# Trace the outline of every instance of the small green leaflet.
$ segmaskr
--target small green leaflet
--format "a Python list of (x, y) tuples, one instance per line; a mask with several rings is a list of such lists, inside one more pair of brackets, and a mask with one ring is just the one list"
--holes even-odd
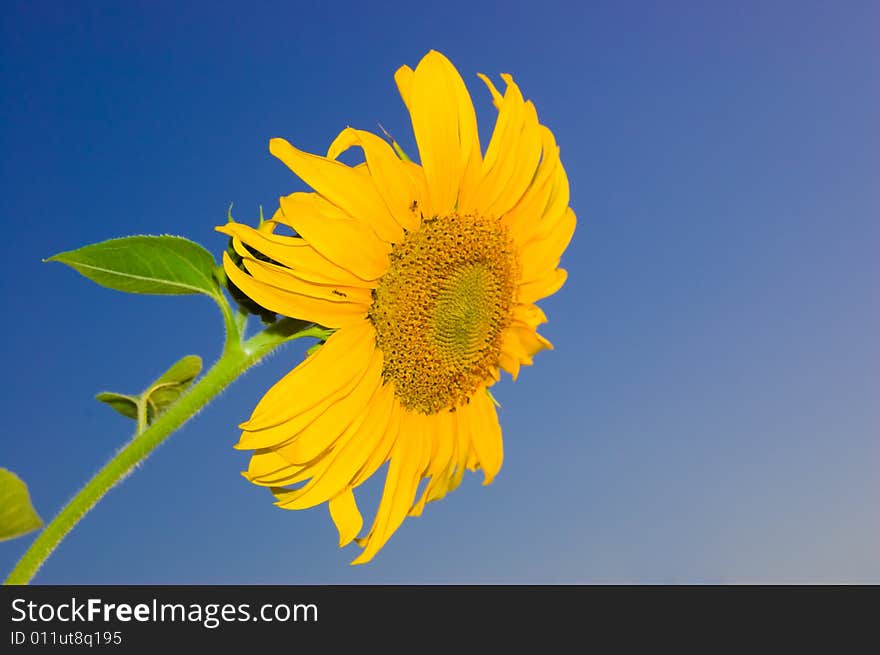
[(138, 405), (138, 398), (122, 394), (111, 392), (102, 392), (96, 395), (96, 399), (108, 405), (124, 416), (137, 421)]
[(15, 474), (4, 468), (0, 468), (0, 541), (11, 539), (28, 533), (41, 527), (43, 523), (33, 507), (26, 484)]
[(61, 262), (73, 268), (89, 279), (103, 286), (130, 293), (174, 295), (202, 293), (214, 297), (219, 291), (214, 275), (216, 264), (212, 255), (200, 245), (183, 237), (168, 235), (157, 236), (132, 236), (114, 239), (85, 246), (76, 250), (59, 253), (45, 260)]
[(108, 405), (124, 416), (137, 420), (139, 408), (142, 402), (147, 423), (151, 422), (177, 400), (187, 389), (199, 374), (202, 368), (202, 361), (200, 357), (195, 355), (187, 355), (173, 365), (147, 388), (140, 396), (134, 396), (112, 392), (103, 392), (96, 395), (96, 399)]
[(200, 357), (195, 355), (188, 355), (181, 359), (170, 368), (159, 378), (150, 387), (143, 395), (147, 403), (149, 421), (156, 415), (160, 414), (178, 399), (192, 383), (199, 374), (202, 368), (202, 361)]

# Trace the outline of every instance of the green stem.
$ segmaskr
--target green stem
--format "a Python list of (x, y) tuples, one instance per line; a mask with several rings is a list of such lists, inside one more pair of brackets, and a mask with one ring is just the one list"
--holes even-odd
[(7, 578), (4, 584), (27, 584), (49, 556), (68, 533), (103, 496), (166, 439), (244, 372), (279, 345), (290, 339), (324, 334), (322, 329), (305, 322), (285, 318), (247, 341), (241, 342), (240, 332), (228, 329), (235, 324), (231, 310), (223, 312), (227, 325), (227, 339), (222, 356), (206, 374), (150, 425), (136, 435), (78, 492), (34, 541)]
[(148, 406), (147, 408), (148, 399), (142, 396), (137, 400), (136, 429), (135, 435), (139, 435), (146, 429), (147, 423), (147, 416)]

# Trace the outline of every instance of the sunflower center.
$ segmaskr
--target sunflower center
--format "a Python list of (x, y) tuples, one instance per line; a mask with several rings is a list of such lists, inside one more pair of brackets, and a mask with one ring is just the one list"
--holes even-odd
[(506, 230), (497, 220), (480, 216), (452, 214), (448, 216), (423, 219), (420, 230), (409, 233), (391, 250), (391, 266), (375, 290), (369, 317), (376, 329), (378, 347), (383, 353), (383, 381), (393, 383), (401, 404), (409, 410), (430, 414), (460, 405), (491, 376), (498, 363), (501, 337), (509, 322), (514, 299), (516, 263), (515, 252)]

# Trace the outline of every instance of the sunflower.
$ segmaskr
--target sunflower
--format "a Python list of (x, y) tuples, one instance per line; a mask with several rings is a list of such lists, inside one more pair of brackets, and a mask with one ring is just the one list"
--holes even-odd
[[(498, 113), (494, 131), (485, 153), (481, 152), (475, 113), (467, 88), (454, 66), (442, 54), (431, 50), (414, 69), (404, 65), (395, 74), (396, 84), (410, 115), (421, 164), (410, 161), (397, 146), (370, 132), (346, 127), (331, 144), (326, 157), (305, 153), (279, 137), (270, 140), (270, 151), (314, 190), (284, 196), (275, 215), (258, 229), (232, 222), (216, 229), (231, 237), (241, 263), (224, 254), (224, 268), (231, 281), (258, 304), (278, 314), (307, 320), (334, 330), (325, 343), (269, 390), (243, 425), (238, 448), (254, 451), (245, 477), (255, 484), (270, 487), (280, 508), (305, 509), (327, 502), (342, 547), (355, 540), (363, 549), (353, 564), (369, 562), (408, 516), (420, 516), (426, 503), (440, 499), (459, 484), (465, 470), (481, 470), (488, 485), (502, 466), (503, 446), (495, 402), (488, 390), (505, 370), (515, 378), (539, 351), (553, 346), (535, 330), (548, 319), (534, 302), (558, 291), (567, 275), (557, 264), (575, 229), (575, 216), (569, 205), (569, 186), (552, 132), (540, 123), (533, 103), (525, 100), (510, 74), (501, 76), (507, 87), (503, 94), (482, 74)], [(353, 491), (388, 461), (383, 494), (371, 528), (358, 539), (364, 525)], [(339, 154), (353, 147), (361, 149), (365, 161), (353, 167), (338, 161)], [(294, 229), (296, 237), (274, 232), (281, 225)]]

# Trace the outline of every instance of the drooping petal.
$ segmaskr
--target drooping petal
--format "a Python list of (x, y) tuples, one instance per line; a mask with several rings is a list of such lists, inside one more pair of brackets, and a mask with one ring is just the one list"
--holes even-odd
[(425, 490), (426, 502), (432, 502), (444, 498), (446, 494), (454, 488), (455, 482), (455, 474), (459, 459), (459, 438), (457, 434), (458, 428), (458, 423), (455, 418), (450, 412), (451, 420), (449, 431), (446, 436), (449, 440), (451, 444), (451, 453), (446, 467), (437, 478), (432, 476), (430, 483)]
[(363, 519), (358, 507), (352, 490), (348, 489), (329, 501), (329, 512), (339, 532), (339, 546), (343, 547), (352, 541), (360, 531), (363, 525)]
[(382, 386), (377, 390), (360, 419), (353, 421), (334, 447), (325, 457), (328, 461), (326, 466), (305, 485), (301, 488), (285, 494), (286, 508), (295, 509), (311, 507), (324, 502), (346, 488), (355, 486), (355, 476), (371, 456), (378, 451), (383, 461), (388, 456), (388, 448), (382, 451), (380, 446), (391, 423), (394, 396), (389, 386)]
[[(341, 329), (331, 335), (322, 346), (272, 387), (263, 397), (254, 410), (250, 419), (241, 426), (244, 430), (252, 432), (280, 424), (314, 407), (333, 393), (342, 390), (354, 380), (362, 375), (375, 350), (375, 333), (370, 322), (362, 321), (347, 328)], [(244, 447), (262, 448), (273, 444), (258, 445), (249, 441)]]
[[(238, 449), (273, 448), (278, 449), (287, 443), (337, 402), (349, 395), (362, 378), (364, 371), (359, 371), (341, 386), (331, 392), (329, 392), (310, 408), (299, 411), (293, 408), (283, 414), (279, 412), (274, 419), (266, 419), (267, 424), (258, 428), (251, 428), (249, 422), (241, 425), (245, 429), (241, 436), (239, 443), (234, 446)], [(290, 418), (282, 419), (278, 417), (289, 414)]]
[(238, 268), (225, 251), (223, 257), (224, 270), (229, 279), (243, 292), (260, 305), (279, 314), (312, 322), (331, 328), (340, 328), (363, 321), (366, 315), (366, 307), (360, 302), (333, 302), (280, 288), (258, 280)]
[(436, 489), (446, 482), (444, 475), (448, 468), (454, 451), (453, 420), (450, 411), (440, 411), (425, 422), (427, 440), (430, 445), (430, 457), (424, 475), (430, 479), (419, 499), (413, 506), (409, 512), (410, 516), (420, 516), (426, 503)]
[(351, 286), (336, 284), (321, 284), (304, 279), (288, 268), (259, 260), (251, 257), (243, 257), (242, 263), (249, 274), (256, 280), (281, 289), (330, 302), (359, 304), (365, 315), (372, 302), (371, 289), (363, 286)]
[(376, 283), (358, 277), (353, 273), (319, 254), (310, 243), (301, 238), (273, 234), (238, 223), (229, 223), (214, 229), (231, 237), (254, 251), (258, 252), (291, 269), (299, 276), (309, 281), (321, 284), (338, 284), (348, 286), (361, 286), (372, 289)]
[[(357, 487), (369, 478), (388, 460), (400, 435), (402, 418), (406, 412), (396, 397), (393, 399), (387, 426), (378, 442), (369, 454), (352, 481), (352, 486)], [(388, 388), (394, 388), (390, 384)]]
[(263, 486), (279, 486), (286, 484), (281, 481), (296, 475), (305, 467), (301, 465), (292, 465), (283, 458), (272, 448), (256, 450), (250, 459), (247, 470), (241, 474), (250, 482)]
[(382, 354), (375, 349), (369, 362), (363, 370), (359, 381), (350, 392), (333, 403), (313, 421), (299, 431), (285, 444), (278, 447), (279, 454), (292, 463), (299, 464), (308, 462), (333, 446), (357, 417), (362, 416), (371, 398), (381, 383)]
[(369, 534), (358, 542), (364, 547), (363, 551), (351, 564), (361, 564), (370, 561), (396, 530), (404, 520), (414, 500), (425, 462), (425, 451), (430, 449), (424, 430), (424, 415), (416, 413), (405, 413), (401, 426), (401, 432), (397, 439), (393, 450), (382, 497), (377, 514)]
[(472, 433), (474, 429), (473, 421), (467, 410), (467, 405), (458, 407), (454, 415), (454, 421), (456, 425), (455, 432), (457, 439), (456, 446), (456, 469), (450, 482), (450, 488), (456, 488), (463, 477), (465, 470), (476, 470), (477, 457), (473, 445)]
[(484, 471), (484, 485), (490, 484), (501, 469), (503, 458), (503, 447), (501, 431), (494, 405), (485, 389), (480, 389), (472, 397), (470, 403), (459, 409), (462, 414), (462, 420), (470, 422), (470, 432), (471, 444), (480, 468)]

